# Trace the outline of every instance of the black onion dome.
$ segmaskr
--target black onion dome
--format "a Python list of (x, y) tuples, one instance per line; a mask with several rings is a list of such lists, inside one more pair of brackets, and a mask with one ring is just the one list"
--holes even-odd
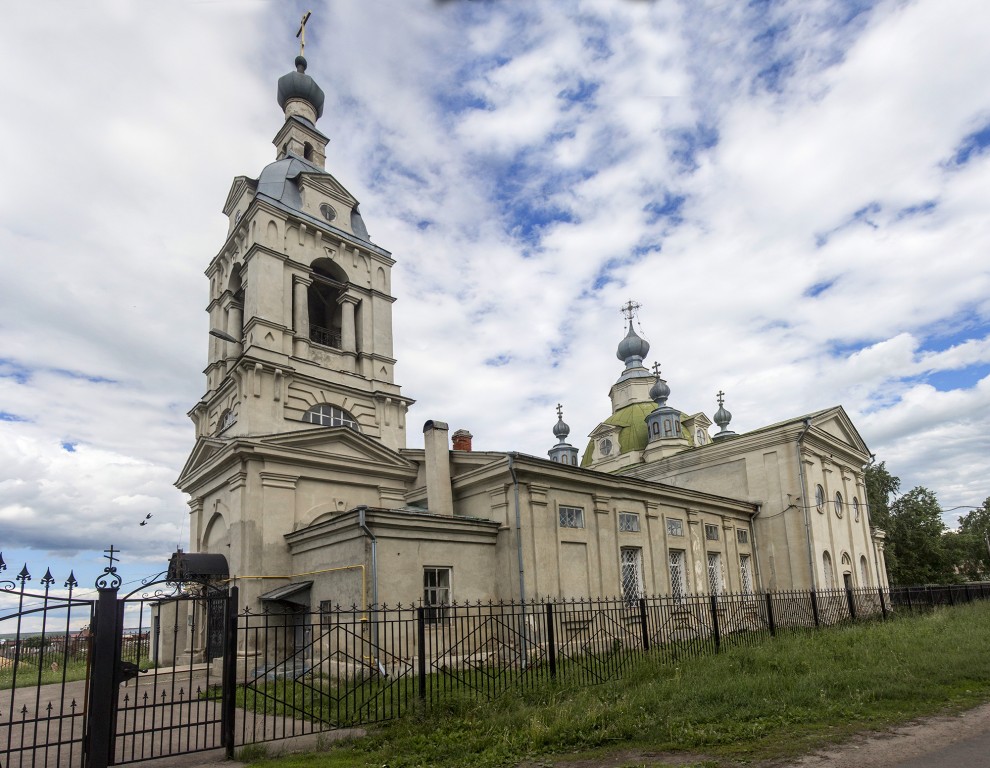
[(311, 76), (305, 74), (307, 63), (303, 56), (298, 56), (295, 61), (296, 71), (287, 74), (279, 78), (277, 86), (277, 102), (283, 110), (290, 99), (301, 99), (312, 105), (316, 112), (317, 119), (322, 116), (325, 98), (324, 93)]

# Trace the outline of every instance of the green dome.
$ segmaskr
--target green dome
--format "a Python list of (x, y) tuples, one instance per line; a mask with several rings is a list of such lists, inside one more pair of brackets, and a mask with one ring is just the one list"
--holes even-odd
[[(652, 402), (644, 403), (634, 403), (623, 407), (614, 413), (602, 423), (608, 425), (620, 427), (619, 436), (619, 451), (620, 455), (631, 451), (644, 450), (648, 442), (648, 431), (645, 417), (656, 408), (656, 404)], [(588, 445), (582, 458), (581, 467), (589, 467), (592, 461), (594, 440), (589, 440)]]

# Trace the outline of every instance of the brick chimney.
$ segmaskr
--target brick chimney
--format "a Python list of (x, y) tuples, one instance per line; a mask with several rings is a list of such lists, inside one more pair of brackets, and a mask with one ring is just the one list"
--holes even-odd
[(448, 425), (443, 422), (431, 420), (424, 424), (425, 467), (427, 491), (427, 503), (429, 511), (434, 514), (453, 515), (450, 461), (448, 445)]
[(472, 440), (473, 436), (468, 430), (460, 429), (453, 433), (452, 437), (453, 450), (460, 451), (472, 451)]

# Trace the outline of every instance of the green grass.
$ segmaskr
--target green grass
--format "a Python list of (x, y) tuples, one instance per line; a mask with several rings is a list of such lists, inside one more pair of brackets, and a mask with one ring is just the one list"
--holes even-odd
[(961, 709), (990, 699), (990, 603), (935, 611), (930, 614), (823, 631), (789, 633), (760, 645), (734, 648), (716, 656), (692, 658), (666, 664), (649, 659), (639, 660), (619, 680), (586, 688), (547, 685), (525, 692), (510, 692), (487, 704), (459, 696), (376, 729), (368, 737), (316, 754), (263, 761), (257, 765), (281, 768), (344, 768), (348, 766), (407, 768), (414, 766), (509, 766), (554, 755), (636, 749), (687, 752), (726, 765), (798, 754), (864, 729), (875, 728), (948, 709)]
[[(18, 665), (16, 682), (17, 688), (31, 687), (39, 684), (39, 664), (41, 668), (40, 685), (82, 680), (86, 678), (88, 668), (86, 658), (71, 658), (63, 665), (63, 658), (61, 654), (47, 652), (43, 657), (25, 654)], [(10, 689), (14, 683), (13, 664), (0, 669), (0, 690)], [(142, 656), (139, 662), (140, 670), (145, 671), (155, 666), (147, 656)], [(135, 661), (137, 652), (125, 648), (121, 659), (128, 661)]]

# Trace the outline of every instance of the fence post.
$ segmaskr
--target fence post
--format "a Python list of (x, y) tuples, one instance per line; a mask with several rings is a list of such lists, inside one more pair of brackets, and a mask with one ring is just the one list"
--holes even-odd
[(928, 597), (929, 607), (934, 608), (935, 603), (934, 602), (934, 595), (930, 586), (925, 587)]
[(906, 591), (907, 597), (907, 602), (909, 611), (913, 612), (913, 603), (911, 599), (911, 592), (909, 586)]
[(948, 590), (949, 599), (949, 603), (950, 607), (955, 605), (954, 595), (955, 589), (955, 585), (949, 585)]
[(90, 684), (87, 723), (87, 738), (85, 747), (87, 768), (106, 768), (110, 762), (114, 737), (114, 716), (117, 694), (122, 611), (118, 607), (117, 593), (121, 582), (113, 570), (111, 579), (98, 579), (99, 595), (94, 618), (93, 639), (93, 661), (90, 673)]
[(881, 610), (883, 619), (886, 620), (887, 618), (887, 608), (884, 599), (883, 588), (879, 586), (878, 591), (879, 597)]
[(848, 608), (851, 620), (856, 621), (856, 616), (855, 601), (852, 589), (847, 587), (846, 589), (846, 593)]
[(419, 692), (419, 698), (425, 701), (426, 697), (426, 639), (424, 607), (417, 607), (418, 656)]
[(776, 628), (771, 595), (768, 591), (765, 595), (766, 611), (769, 629), (772, 637), (776, 637)]
[(552, 679), (556, 677), (556, 659), (555, 634), (553, 608), (553, 603), (548, 601), (546, 605), (546, 615), (547, 635), (548, 655), (550, 675)]
[(816, 629), (820, 627), (819, 608), (818, 609), (817, 593), (813, 588), (810, 592), (811, 603), (814, 621)]
[(717, 610), (717, 596), (713, 593), (710, 597), (711, 614), (712, 618), (713, 637), (715, 646), (715, 652), (718, 653), (720, 648), (720, 634)]
[(227, 596), (224, 632), (224, 652), (222, 670), (221, 695), (221, 742), (225, 749), (227, 759), (234, 759), (234, 743), (236, 700), (236, 663), (239, 591), (237, 585), (230, 589)]
[(640, 618), (640, 622), (642, 638), (642, 642), (644, 651), (649, 651), (650, 647), (649, 638), (647, 619), (646, 600), (644, 597), (639, 598)]

